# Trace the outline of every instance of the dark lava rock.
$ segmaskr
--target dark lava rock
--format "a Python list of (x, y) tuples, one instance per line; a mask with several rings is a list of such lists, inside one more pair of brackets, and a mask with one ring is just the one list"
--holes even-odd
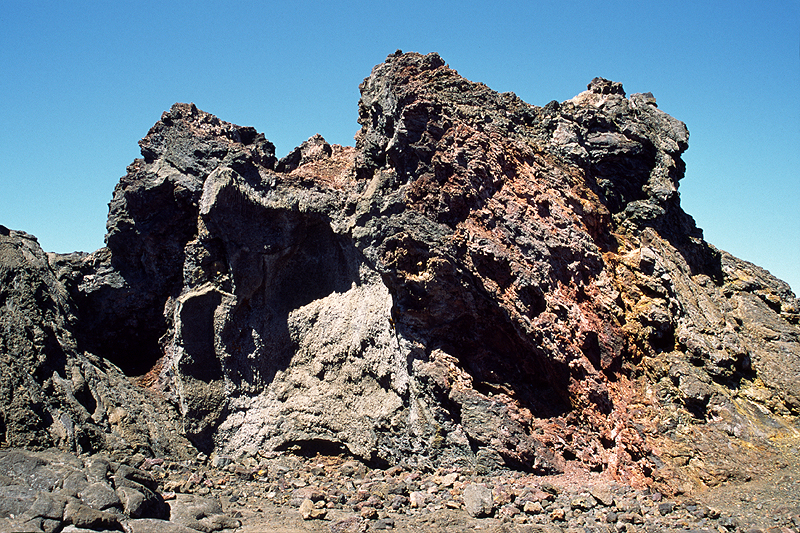
[[(80, 530), (169, 531), (202, 531), (206, 532), (238, 528), (241, 522), (224, 514), (218, 500), (180, 494), (167, 505), (158, 490), (158, 485), (148, 473), (96, 456), (83, 461), (75, 455), (55, 451), (33, 452), (16, 449), (0, 450), (0, 468), (6, 473), (0, 488), (0, 531), (60, 531), (67, 525)], [(75, 495), (73, 490), (65, 487), (77, 474), (96, 480), (81, 487)], [(115, 474), (106, 481), (105, 471)], [(103, 480), (96, 479), (101, 471)]]

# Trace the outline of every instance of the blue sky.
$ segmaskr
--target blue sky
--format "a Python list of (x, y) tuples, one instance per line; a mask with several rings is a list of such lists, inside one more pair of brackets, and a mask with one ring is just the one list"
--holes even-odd
[(439, 53), (459, 74), (499, 91), (512, 91), (532, 105), (572, 98), (596, 75), (622, 82), (628, 93), (653, 91), (660, 108), (686, 123), (691, 133), (686, 176), (681, 185), (682, 203), (714, 245), (766, 268), (800, 290), (800, 2), (786, 0), (681, 2), (566, 1), (490, 2), (234, 2), (54, 2), (4, 0), (0, 16), (0, 224), (37, 235), (45, 251), (91, 251), (103, 245), (108, 201), (126, 166), (139, 155), (137, 142), (174, 102), (191, 102), (227, 121), (255, 127), (276, 145), (279, 158), (317, 132), (333, 143), (353, 144), (357, 117), (358, 85), (374, 66), (395, 50)]

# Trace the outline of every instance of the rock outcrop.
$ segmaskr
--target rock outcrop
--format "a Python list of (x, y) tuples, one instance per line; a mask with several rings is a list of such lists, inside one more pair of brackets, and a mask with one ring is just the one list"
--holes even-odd
[[(254, 130), (229, 124), (188, 104), (175, 104), (140, 142), (143, 157), (130, 165), (111, 200), (106, 247), (90, 255), (45, 255), (30, 236), (3, 229), (0, 268), (4, 415), (1, 429), (7, 444), (30, 447), (52, 445), (80, 451), (126, 447), (148, 454), (205, 452), (226, 455), (276, 450), (345, 452), (370, 462), (424, 468), (449, 464), (485, 471), (508, 467), (538, 473), (559, 472), (572, 462), (640, 486), (656, 481), (673, 492), (748, 474), (740, 459), (774, 452), (774, 439), (798, 437), (800, 406), (800, 308), (788, 285), (755, 266), (712, 247), (680, 206), (678, 191), (689, 134), (684, 124), (659, 110), (651, 93), (626, 96), (621, 84), (598, 78), (573, 100), (537, 107), (462, 78), (437, 56), (397, 52), (362, 82), (356, 148), (331, 145), (317, 134), (278, 162), (272, 145)], [(114, 408), (125, 412), (129, 431), (113, 425)]]
[(87, 260), (78, 254), (59, 257), (45, 254), (32, 236), (0, 226), (0, 406), (0, 442), (6, 446), (40, 449), (55, 447), (71, 452), (86, 453), (112, 449), (124, 454), (145, 451), (150, 454), (190, 456), (192, 445), (184, 437), (178, 412), (155, 393), (133, 384), (121, 370), (107, 360), (91, 353), (79, 351), (73, 332), (78, 330), (79, 312), (64, 285), (57, 280), (56, 272), (62, 270), (72, 271), (66, 266)]

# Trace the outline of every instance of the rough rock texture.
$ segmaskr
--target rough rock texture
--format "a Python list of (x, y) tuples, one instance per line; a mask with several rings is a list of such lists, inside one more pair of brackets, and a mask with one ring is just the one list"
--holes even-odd
[(128, 453), (143, 451), (150, 454), (186, 456), (192, 446), (181, 434), (182, 425), (176, 410), (152, 392), (133, 385), (123, 373), (106, 359), (79, 351), (72, 331), (78, 329), (78, 312), (64, 285), (58, 282), (56, 271), (65, 259), (45, 254), (33, 236), (0, 226), (0, 406), (0, 441), (3, 445), (36, 449), (55, 447), (68, 451), (88, 453), (105, 449)]
[[(57, 421), (74, 398), (73, 425), (106, 448), (131, 444), (133, 437), (119, 437), (98, 411), (107, 402), (69, 368), (91, 368), (96, 380), (121, 377), (114, 364), (151, 390), (116, 388), (121, 408), (156, 410), (168, 423), (139, 433), (151, 452), (186, 447), (175, 434), (159, 436), (170, 427), (169, 406), (179, 409), (182, 434), (200, 450), (221, 456), (289, 449), (307, 453), (347, 452), (369, 462), (424, 468), (451, 464), (488, 472), (505, 466), (537, 473), (560, 472), (570, 461), (638, 486), (655, 481), (674, 493), (748, 475), (747, 465), (774, 452), (774, 439), (798, 438), (800, 343), (798, 302), (787, 285), (763, 270), (711, 247), (678, 202), (688, 132), (684, 124), (659, 110), (652, 94), (625, 95), (621, 84), (598, 78), (573, 100), (536, 107), (462, 78), (437, 56), (395, 53), (362, 82), (356, 148), (332, 146), (317, 134), (278, 162), (271, 144), (253, 129), (231, 125), (188, 104), (175, 104), (141, 141), (142, 153), (114, 191), (108, 222), (107, 247), (92, 254), (46, 257), (28, 235), (5, 231), (2, 263), (3, 405), (14, 406), (2, 419), (6, 442), (28, 446), (44, 438), (61, 447), (75, 448)], [(49, 388), (72, 392), (52, 401), (29, 392)], [(35, 281), (20, 294), (20, 273)]]
[(166, 502), (158, 491), (158, 480), (152, 473), (115, 462), (100, 454), (82, 459), (72, 454), (55, 451), (35, 452), (12, 449), (0, 451), (0, 531), (50, 532), (59, 531), (66, 526), (83, 530), (207, 532), (236, 529), (241, 522), (223, 515), (218, 501), (193, 495), (183, 495)]
[(465, 509), (470, 516), (476, 517), (489, 516), (493, 510), (493, 498), (492, 491), (487, 487), (480, 485), (473, 484), (467, 486), (463, 492), (464, 505)]

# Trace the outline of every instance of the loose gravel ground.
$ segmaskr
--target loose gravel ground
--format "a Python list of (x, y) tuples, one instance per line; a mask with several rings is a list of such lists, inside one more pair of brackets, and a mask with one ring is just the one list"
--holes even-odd
[[(43, 532), (86, 533), (111, 529), (135, 533), (213, 531), (252, 533), (267, 531), (277, 533), (300, 532), (349, 533), (379, 531), (414, 532), (484, 531), (494, 533), (645, 533), (686, 531), (768, 533), (800, 533), (800, 457), (796, 446), (788, 446), (780, 461), (758, 469), (762, 474), (742, 483), (724, 484), (689, 497), (669, 498), (652, 489), (638, 490), (576, 467), (561, 475), (543, 477), (514, 472), (486, 475), (450, 469), (424, 473), (398, 467), (372, 469), (357, 461), (336, 456), (299, 457), (285, 452), (245, 458), (212, 457), (183, 462), (141, 457), (77, 457), (57, 452), (34, 453), (21, 450), (0, 450), (0, 460), (6, 469), (0, 477), (0, 533)], [(148, 494), (147, 485), (169, 509), (159, 520), (144, 517), (129, 495)], [(47, 493), (32, 494), (34, 484)]]
[[(478, 476), (466, 472), (446, 471), (424, 474), (397, 468), (371, 470), (356, 462), (333, 457), (298, 458), (289, 456), (278, 456), (264, 460), (258, 467), (232, 464), (222, 469), (235, 475), (216, 487), (226, 512), (241, 520), (241, 532), (274, 531), (304, 531), (340, 533), (360, 531), (476, 531), (532, 533), (539, 532), (638, 532), (687, 531), (800, 533), (800, 465), (795, 450), (787, 449), (786, 459), (759, 477), (744, 483), (723, 485), (692, 496), (669, 499), (654, 490), (637, 491), (598, 475), (576, 469), (561, 475), (544, 477), (511, 473), (494, 476)], [(489, 492), (488, 503), (471, 501)], [(252, 479), (242, 478), (251, 468), (257, 468)], [(485, 488), (484, 492), (471, 490), (475, 486)]]

